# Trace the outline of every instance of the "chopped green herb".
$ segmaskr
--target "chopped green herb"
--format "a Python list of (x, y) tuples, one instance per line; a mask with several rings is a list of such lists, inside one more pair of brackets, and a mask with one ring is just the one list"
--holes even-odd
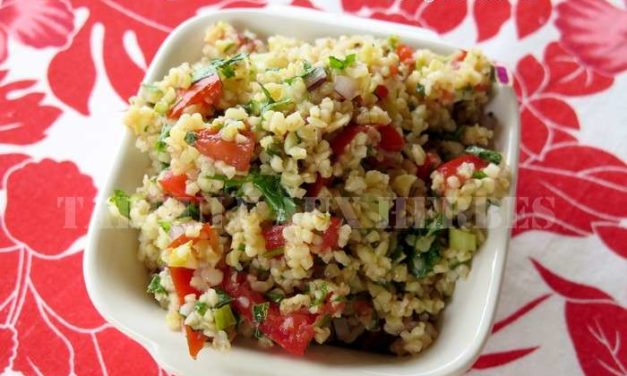
[(194, 145), (197, 139), (197, 134), (194, 132), (187, 132), (184, 138), (185, 142), (190, 145)]
[(315, 324), (316, 326), (321, 328), (326, 326), (330, 324), (331, 320), (331, 315), (327, 314), (324, 314)]
[(334, 56), (330, 56), (329, 59), (329, 64), (332, 68), (340, 70), (343, 70), (354, 63), (356, 59), (356, 55), (355, 54), (351, 54), (346, 56), (344, 60), (338, 58)]
[(280, 182), (280, 176), (272, 175), (252, 174), (252, 182), (255, 187), (261, 191), (266, 201), (274, 213), (278, 222), (281, 223), (289, 220), (296, 209), (296, 205), (294, 201), (284, 189)]
[(156, 85), (143, 83), (141, 86), (141, 96), (146, 102), (154, 104), (157, 103), (163, 94), (160, 89)]
[(219, 71), (225, 78), (231, 78), (235, 76), (235, 74), (233, 66), (238, 62), (243, 60), (247, 58), (247, 54), (241, 53), (231, 57), (227, 59), (218, 59), (214, 60), (207, 65), (200, 68), (194, 71), (192, 75), (192, 83), (199, 81)]
[(312, 303), (312, 306), (317, 306), (323, 304), (328, 294), (328, 287), (326, 283), (322, 283), (319, 290), (315, 292), (314, 293), (315, 298)]
[(208, 306), (206, 303), (197, 301), (194, 306), (194, 310), (201, 316), (203, 316), (206, 312), (208, 310)]
[(166, 144), (165, 140), (169, 137), (170, 133), (171, 127), (170, 125), (164, 125), (161, 129), (161, 131), (158, 139), (155, 145), (155, 149), (159, 152), (164, 152), (166, 149), (167, 144)]
[(188, 217), (198, 221), (199, 219), (200, 221), (200, 210), (197, 204), (195, 203), (189, 203), (181, 214), (178, 218), (186, 218)]
[(214, 313), (214, 319), (216, 326), (216, 330), (225, 330), (225, 329), (235, 325), (237, 321), (229, 305), (226, 305), (222, 307), (214, 310), (213, 315)]
[(171, 223), (169, 221), (161, 220), (162, 221), (158, 221), (159, 226), (166, 232), (168, 232), (169, 231), (171, 227)]
[(261, 105), (258, 101), (254, 100), (250, 100), (244, 107), (245, 111), (250, 115), (259, 115), (261, 112)]
[(481, 171), (475, 171), (472, 176), (472, 178), (478, 179), (482, 179), (488, 176), (487, 175), (485, 172)]
[(120, 214), (125, 217), (130, 219), (130, 198), (124, 191), (116, 189), (113, 195), (109, 198), (110, 202), (116, 206)]
[(433, 270), (434, 266), (440, 258), (440, 246), (438, 241), (433, 241), (430, 248), (427, 252), (414, 252), (411, 256), (408, 261), (408, 270), (415, 276), (419, 278), (423, 277)]
[(292, 102), (291, 98), (286, 98), (279, 101), (276, 101), (272, 103), (268, 103), (262, 106), (261, 109), (261, 113), (272, 110), (273, 111), (279, 110), (281, 107), (286, 105)]
[(284, 82), (290, 85), (297, 79), (299, 78), (303, 79), (316, 69), (312, 67), (310, 63), (306, 60), (303, 65), (304, 71), (303, 73), (286, 79), (285, 78)]
[(475, 155), (484, 160), (493, 163), (497, 165), (501, 162), (502, 158), (501, 154), (495, 151), (489, 150), (476, 146), (468, 146), (465, 150), (467, 153)]
[(428, 237), (434, 235), (438, 233), (445, 228), (444, 218), (443, 214), (440, 214), (435, 217), (427, 222), (427, 232), (425, 236)]
[(230, 303), (232, 301), (232, 297), (229, 295), (224, 291), (218, 288), (214, 288), (218, 296), (218, 301), (216, 305), (217, 309), (218, 308)]
[(391, 48), (395, 50), (398, 45), (400, 42), (400, 37), (396, 35), (393, 35), (388, 38), (388, 42)]
[(245, 243), (244, 245), (243, 243), (239, 245), (237, 249), (239, 251), (244, 252), (245, 250)]
[(270, 155), (271, 156), (280, 156), (281, 154), (281, 150), (280, 145), (279, 145), (276, 143), (272, 143), (265, 149), (266, 153)]
[(275, 292), (270, 291), (265, 294), (265, 295), (267, 298), (273, 302), (278, 304), (279, 303), (285, 298), (282, 294)]
[(425, 86), (419, 83), (416, 86), (416, 91), (419, 95), (424, 96), (426, 95)]
[(260, 323), (261, 323), (266, 319), (268, 312), (269, 306), (269, 302), (264, 302), (266, 303), (257, 304), (253, 306), (253, 315), (255, 322)]
[(147, 292), (150, 293), (157, 295), (155, 294), (166, 294), (167, 292), (163, 286), (161, 284), (161, 279), (159, 275), (158, 274), (154, 274), (147, 288)]

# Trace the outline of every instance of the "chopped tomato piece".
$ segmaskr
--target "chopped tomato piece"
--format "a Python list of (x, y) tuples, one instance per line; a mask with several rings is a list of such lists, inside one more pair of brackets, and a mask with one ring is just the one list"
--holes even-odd
[(198, 237), (194, 238), (190, 238), (184, 234), (179, 236), (175, 239), (169, 244), (168, 248), (175, 248), (190, 241), (190, 240), (195, 242), (201, 240), (208, 240), (211, 246), (214, 250), (218, 250), (220, 246), (219, 241), (219, 237), (215, 230), (208, 223), (204, 223), (202, 228)]
[(391, 77), (395, 77), (398, 73), (398, 66), (396, 65), (391, 65), (389, 68)]
[(320, 310), (320, 315), (328, 314), (332, 316), (336, 315), (339, 311), (339, 313), (343, 312), (344, 308), (345, 308), (346, 304), (344, 301), (336, 302), (334, 302), (330, 299), (328, 299)]
[(222, 282), (222, 288), (231, 296), (233, 300), (231, 304), (240, 315), (252, 322), (253, 320), (253, 306), (256, 304), (262, 304), (265, 300), (263, 295), (253, 290), (246, 278), (246, 274), (235, 271), (231, 268), (226, 268)]
[(323, 178), (318, 172), (316, 181), (311, 185), (308, 188), (307, 193), (307, 197), (318, 197), (318, 196), (323, 188), (327, 186), (331, 182), (332, 178)]
[(460, 62), (464, 61), (468, 53), (467, 51), (462, 49), (458, 55), (452, 60), (456, 62)]
[(359, 316), (368, 316), (372, 314), (373, 308), (371, 304), (371, 303), (366, 300), (360, 299), (356, 299), (358, 300), (353, 300), (351, 303), (353, 311)]
[(339, 236), (339, 231), (341, 227), (341, 221), (339, 218), (331, 217), (329, 226), (327, 229), (322, 235), (322, 250), (329, 250), (338, 246)]
[(485, 167), (489, 164), (482, 159), (474, 155), (467, 154), (458, 157), (439, 166), (436, 170), (442, 174), (445, 179), (449, 177), (457, 174), (458, 167), (465, 163), (472, 163), (477, 170)]
[(389, 91), (387, 87), (383, 85), (378, 85), (375, 90), (374, 92), (376, 96), (380, 99), (384, 99), (385, 98), (389, 95)]
[(403, 63), (411, 64), (413, 61), (413, 54), (414, 52), (412, 48), (405, 44), (398, 44), (397, 49), (396, 47), (396, 52), (399, 57), (399, 60)]
[(174, 105), (170, 112), (169, 117), (172, 118), (178, 118), (186, 107), (191, 105), (198, 104), (215, 105), (219, 100), (222, 94), (222, 83), (217, 73), (215, 73), (198, 81), (182, 93), (180, 100)]
[(475, 90), (481, 92), (488, 92), (491, 86), (490, 84), (482, 83), (481, 84), (477, 84), (475, 87)]
[(330, 145), (334, 155), (338, 157), (343, 154), (352, 141), (359, 133), (367, 131), (368, 127), (360, 125), (349, 125), (343, 129), (331, 140)]
[(166, 194), (177, 199), (185, 201), (197, 200), (197, 197), (191, 196), (186, 193), (186, 184), (187, 176), (184, 174), (178, 175), (174, 175), (169, 169), (159, 181), (162, 187)]
[(203, 347), (206, 340), (206, 338), (202, 332), (193, 330), (189, 325), (185, 325), (185, 333), (187, 341), (189, 354), (194, 359), (196, 359), (197, 355)]
[(241, 171), (247, 171), (250, 165), (250, 161), (253, 155), (255, 147), (255, 136), (253, 132), (249, 131), (244, 131), (240, 133), (247, 139), (240, 143), (233, 141), (224, 141), (216, 129), (206, 129), (197, 133), (197, 139), (194, 145), (202, 154), (213, 159), (223, 161)]
[(282, 234), (283, 230), (287, 225), (276, 225), (266, 229), (262, 229), (262, 234), (264, 238), (265, 242), (265, 246), (267, 250), (272, 250), (281, 247), (285, 246), (285, 239)]
[(291, 354), (302, 356), (314, 336), (314, 330), (313, 325), (317, 317), (307, 313), (294, 312), (287, 315), (281, 315), (277, 304), (272, 304), (269, 309), (267, 317), (259, 326), (260, 330), (267, 336)]
[(405, 141), (403, 136), (393, 127), (389, 125), (381, 126), (376, 128), (381, 136), (381, 140), (379, 146), (382, 150), (396, 152), (401, 151), (405, 145)]
[(424, 181), (428, 180), (432, 171), (441, 163), (441, 159), (436, 153), (432, 152), (426, 152), (425, 159), (423, 164), (417, 167), (417, 171), (416, 175)]
[[(177, 295), (179, 302), (181, 305), (185, 303), (184, 296), (191, 294), (195, 294), (197, 298), (201, 293), (190, 285), (190, 284), (194, 271), (190, 269), (179, 267), (170, 267), (170, 273)], [(205, 336), (200, 332), (195, 331), (189, 326), (185, 325), (185, 329), (189, 352), (191, 357), (195, 360), (198, 353), (204, 345), (205, 341)]]

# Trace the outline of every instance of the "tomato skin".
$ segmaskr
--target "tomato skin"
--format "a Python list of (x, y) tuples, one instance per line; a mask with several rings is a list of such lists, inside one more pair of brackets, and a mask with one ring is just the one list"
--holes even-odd
[(373, 308), (370, 302), (369, 302), (365, 300), (361, 300), (357, 299), (359, 300), (353, 300), (351, 303), (353, 311), (359, 316), (368, 316), (372, 314)]
[(390, 76), (392, 77), (396, 77), (398, 73), (398, 66), (396, 65), (391, 65), (389, 68), (390, 72)]
[(178, 175), (174, 175), (169, 169), (159, 181), (165, 193), (172, 197), (182, 201), (193, 201), (198, 199), (197, 197), (186, 194), (186, 184), (187, 176), (184, 174)]
[(191, 105), (198, 104), (215, 105), (219, 100), (222, 94), (222, 84), (217, 72), (196, 82), (189, 88), (183, 92), (179, 101), (170, 109), (169, 117), (175, 119), (180, 117), (186, 107)]
[(168, 246), (168, 248), (175, 248), (190, 241), (195, 242), (199, 240), (208, 240), (211, 246), (214, 250), (218, 250), (220, 246), (219, 240), (219, 236), (209, 223), (204, 223), (202, 228), (198, 237), (194, 238), (191, 238), (183, 234), (178, 237), (171, 242)]
[(314, 330), (313, 325), (317, 316), (306, 313), (294, 312), (287, 315), (281, 315), (278, 306), (274, 304), (270, 306), (267, 317), (259, 326), (260, 330), (271, 339), (278, 344), (288, 352), (294, 355), (302, 356), (314, 336)]
[(197, 133), (197, 139), (194, 145), (202, 154), (215, 160), (220, 160), (234, 167), (239, 171), (247, 171), (250, 165), (250, 161), (253, 155), (255, 147), (255, 136), (253, 132), (247, 130), (239, 133), (246, 137), (246, 141), (242, 143), (238, 143), (234, 141), (226, 141), (222, 139), (217, 130), (213, 129), (205, 129)]
[(417, 171), (416, 175), (424, 181), (428, 181), (430, 177), (431, 172), (441, 163), (441, 158), (435, 153), (431, 152), (427, 152), (425, 156), (425, 160), (423, 164), (417, 167)]
[(322, 250), (329, 250), (338, 246), (339, 236), (339, 231), (341, 227), (341, 220), (335, 217), (331, 217), (329, 226), (327, 229), (322, 235)]
[(464, 61), (468, 53), (468, 51), (462, 49), (459, 53), (453, 60), (455, 62), (460, 62)]
[(222, 282), (222, 287), (233, 299), (231, 303), (238, 313), (253, 323), (253, 305), (263, 303), (265, 299), (262, 294), (254, 291), (247, 280), (245, 273), (235, 271), (231, 268), (227, 267), (224, 272), (224, 276)]
[(343, 129), (331, 140), (330, 145), (334, 155), (338, 157), (343, 154), (352, 141), (358, 134), (363, 132), (367, 132), (369, 126), (355, 125), (349, 125)]
[(405, 44), (401, 44), (403, 43), (397, 45), (396, 52), (399, 57), (399, 60), (403, 63), (409, 64), (413, 63), (413, 54), (414, 52), (412, 48)]
[(383, 85), (378, 85), (375, 89), (374, 93), (379, 99), (383, 99), (387, 97), (389, 95), (389, 91), (387, 87)]
[(464, 163), (471, 163), (475, 165), (475, 169), (479, 170), (487, 166), (489, 164), (482, 159), (474, 155), (467, 154), (458, 157), (443, 164), (439, 166), (436, 170), (444, 176), (444, 179), (457, 174), (457, 168)]
[(282, 234), (283, 230), (287, 225), (276, 225), (262, 230), (262, 234), (264, 238), (266, 250), (271, 250), (282, 247), (284, 246), (286, 241)]
[(332, 180), (332, 178), (323, 178), (318, 172), (316, 180), (312, 185), (311, 184), (308, 188), (306, 197), (318, 197), (322, 189), (323, 188), (327, 186)]
[(376, 128), (381, 136), (381, 140), (378, 146), (383, 150), (387, 151), (396, 152), (400, 151), (405, 147), (405, 142), (404, 138), (395, 128), (390, 125), (382, 126)]
[[(194, 270), (180, 267), (169, 267), (170, 273), (177, 295), (180, 304), (183, 305), (185, 302), (184, 296), (191, 294), (195, 294), (197, 298), (200, 294), (200, 292), (191, 286), (190, 283), (193, 276)], [(198, 353), (203, 347), (206, 339), (202, 332), (195, 331), (189, 326), (185, 325), (184, 327), (190, 356), (194, 359), (196, 359)]]

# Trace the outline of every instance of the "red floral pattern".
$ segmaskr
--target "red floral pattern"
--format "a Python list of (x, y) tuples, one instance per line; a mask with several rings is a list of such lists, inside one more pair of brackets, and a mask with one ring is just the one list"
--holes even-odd
[[(554, 353), (558, 363), (564, 352), (573, 352), (569, 374), (604, 375), (627, 375), (627, 312), (623, 302), (591, 284), (605, 262), (627, 263), (627, 167), (623, 159), (582, 137), (583, 131), (592, 128), (618, 139), (626, 134), (590, 119), (595, 111), (617, 111), (613, 107), (589, 109), (581, 103), (605, 95), (624, 98), (624, 72), (627, 68), (627, 4), (613, 5), (605, 0), (568, 0), (555, 6), (548, 0), (520, 1), (498, 0), (341, 0), (344, 12), (428, 28), (459, 43), (496, 41), (506, 47), (499, 57), (510, 60), (515, 55), (515, 88), (521, 104), (522, 138), (516, 226), (506, 284), (498, 317), (487, 349), (473, 366), (473, 371), (492, 370), (499, 374), (525, 374), (533, 367), (541, 374), (554, 373), (551, 362), (539, 364), (535, 359)], [(144, 349), (105, 323), (89, 301), (82, 278), (82, 240), (95, 201), (94, 180), (101, 181), (101, 169), (76, 164), (87, 157), (75, 152), (71, 162), (60, 150), (69, 146), (64, 131), (81, 128), (71, 116), (91, 114), (95, 84), (103, 85), (124, 99), (133, 93), (162, 40), (180, 22), (205, 7), (264, 6), (267, 0), (138, 0), (6, 0), (0, 4), (0, 74), (0, 147), (0, 205), (0, 320), (0, 373), (7, 370), (31, 374), (164, 374)], [(575, 247), (577, 251), (603, 260), (585, 264), (567, 254), (573, 250), (552, 243), (550, 253), (560, 252), (560, 265), (540, 253), (530, 263), (520, 234), (539, 230), (552, 233), (556, 239), (577, 237), (582, 242), (597, 236), (604, 248)], [(42, 53), (42, 60), (35, 63), (48, 72), (40, 81), (13, 78), (12, 68), (23, 64), (22, 55), (10, 56), (9, 51), (23, 49)], [(567, 327), (559, 349), (553, 349), (539, 336), (527, 337), (529, 325), (560, 326)], [(327, 2), (318, 0), (291, 0), (291, 5), (331, 10)], [(603, 276), (622, 293), (627, 274)], [(564, 307), (559, 317), (545, 316), (556, 303)], [(568, 270), (576, 284), (550, 270)], [(96, 115), (82, 118), (86, 128), (99, 120)], [(526, 295), (514, 290), (519, 277), (524, 282)], [(518, 42), (534, 36), (533, 47)], [(106, 127), (91, 127), (89, 132), (106, 132)], [(545, 31), (552, 27), (558, 30), (559, 38)], [(544, 243), (536, 242), (534, 248), (548, 249)], [(42, 49), (54, 52), (51, 61)]]

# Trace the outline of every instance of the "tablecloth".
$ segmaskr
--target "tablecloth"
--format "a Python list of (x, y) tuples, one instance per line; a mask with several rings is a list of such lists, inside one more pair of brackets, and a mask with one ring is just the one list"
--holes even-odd
[[(521, 107), (522, 130), (517, 215), (496, 322), (483, 353), (473, 367), (472, 374), (545, 375), (627, 375), (627, 73), (627, 2), (600, 0), (525, 0), (518, 2), (503, 0), (283, 0), (270, 3), (314, 7), (329, 12), (346, 12), (431, 29), (449, 42), (467, 48), (476, 45), (513, 71)], [(44, 375), (86, 374), (121, 375), (164, 374), (144, 349), (107, 324), (92, 307), (84, 285), (81, 266), (84, 238), (98, 188), (103, 186), (112, 153), (122, 134), (122, 126), (106, 114), (124, 110), (126, 98), (133, 94), (158, 46), (172, 28), (194, 14), (223, 7), (266, 6), (265, 0), (13, 0), (4, 0), (0, 6), (0, 203), (2, 210), (0, 225), (0, 370), (7, 374)]]

